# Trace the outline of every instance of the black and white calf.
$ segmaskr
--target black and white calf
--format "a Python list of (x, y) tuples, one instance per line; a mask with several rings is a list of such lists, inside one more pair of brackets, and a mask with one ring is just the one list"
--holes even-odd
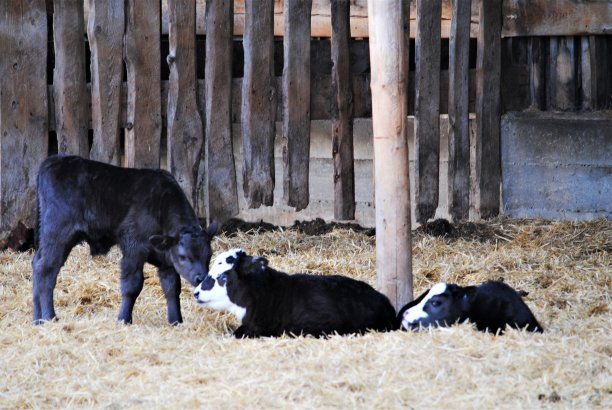
[(366, 283), (339, 275), (323, 276), (300, 274), (289, 275), (270, 268), (265, 258), (247, 255), (242, 249), (233, 249), (219, 255), (212, 264), (209, 274), (193, 293), (197, 301), (207, 307), (226, 310), (234, 314), (243, 324), (233, 333), (237, 338), (308, 334), (318, 337), (330, 335), (334, 333), (343, 334), (363, 333), (369, 330), (386, 331), (397, 329), (395, 311), (387, 298)]
[(38, 173), (37, 207), (38, 217), (35, 242), (37, 250), (32, 262), (33, 270), (33, 290), (34, 322), (38, 324), (56, 317), (53, 301), (53, 294), (58, 274), (73, 247), (84, 240), (89, 244), (92, 255), (105, 254), (117, 243), (123, 254), (121, 265), (121, 286), (122, 302), (118, 319), (131, 324), (133, 307), (144, 283), (143, 266), (146, 261), (158, 267), (158, 273), (167, 302), (168, 322), (173, 323), (182, 322), (179, 296), (181, 288), (179, 275), (195, 286), (206, 276), (212, 252), (210, 242), (217, 229), (216, 222), (203, 231), (194, 211), (182, 190), (171, 174), (163, 170), (122, 168), (73, 156), (53, 156), (43, 162)]
[(405, 329), (415, 329), (420, 327), (437, 326), (447, 326), (468, 320), (476, 324), (477, 330), (503, 333), (506, 325), (516, 328), (524, 328), (533, 332), (542, 332), (543, 329), (521, 297), (514, 289), (502, 282), (490, 281), (477, 286), (461, 287), (455, 284), (439, 283), (402, 308), (398, 314), (398, 321), (401, 321), (401, 327)]

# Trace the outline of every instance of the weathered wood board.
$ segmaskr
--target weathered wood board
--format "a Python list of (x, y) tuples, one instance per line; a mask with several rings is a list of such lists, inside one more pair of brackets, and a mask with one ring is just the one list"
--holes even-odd
[(502, 115), (502, 144), (501, 148), (503, 180), (503, 212), (510, 217), (560, 219), (591, 219), (599, 217), (612, 218), (612, 115), (608, 112), (574, 114), (564, 113), (525, 112)]
[(93, 141), (89, 158), (116, 165), (120, 163), (120, 116), (122, 111), (121, 98), (122, 73), (123, 69), (123, 44), (125, 11), (124, 10), (124, 0), (88, 0), (89, 11), (87, 30), (91, 54), (91, 109), (93, 133)]
[(298, 210), (305, 208), (309, 202), (309, 187), (310, 117), (311, 74), (310, 69), (310, 19), (306, 17), (310, 14), (311, 6), (311, 0), (287, 0), (284, 5), (285, 26), (287, 30), (284, 39), (284, 62), (282, 86), (283, 90), (283, 154), (284, 162), (283, 185), (283, 198), (288, 205), (294, 207)]
[(55, 65), (53, 77), (53, 86), (54, 100), (63, 109), (55, 111), (56, 132), (58, 141), (58, 152), (62, 154), (72, 154), (89, 157), (89, 145), (88, 136), (90, 115), (89, 108), (89, 94), (87, 90), (84, 33), (85, 27), (82, 7), (75, 7), (76, 2), (72, 0), (54, 0), (53, 30), (55, 53)]
[(244, 74), (242, 88), (242, 135), (244, 160), (243, 177), (243, 187), (245, 196), (251, 208), (257, 208), (263, 205), (269, 206), (273, 204), (273, 197), (275, 181), (274, 154), (275, 121), (277, 104), (276, 81), (274, 70), (274, 38), (273, 34), (274, 0), (252, 0), (246, 2), (246, 18), (243, 42), (244, 52)]
[(332, 98), (331, 102), (332, 110), (332, 153), (334, 160), (334, 216), (336, 220), (354, 220), (355, 204), (353, 137), (353, 100), (351, 79), (349, 43), (350, 39), (349, 0), (332, 0), (332, 24), (331, 53), (333, 65), (332, 70)]
[(0, 241), (20, 222), (32, 228), (35, 222), (36, 177), (40, 163), (48, 156), (47, 105), (47, 74), (46, 70), (47, 54), (47, 14), (44, 0), (0, 2), (0, 43), (0, 73), (0, 172)]
[(218, 220), (222, 222), (238, 212), (238, 198), (236, 177), (232, 147), (232, 117), (231, 113), (232, 81), (231, 75), (232, 55), (232, 0), (220, 0), (207, 5), (206, 18), (209, 30), (206, 40), (205, 117), (206, 146), (205, 181), (206, 202), (209, 221)]
[(125, 37), (125, 57), (127, 72), (127, 84), (128, 88), (127, 105), (127, 116), (125, 150), (127, 166), (141, 168), (158, 168), (160, 163), (161, 119), (160, 48), (160, 8), (152, 6), (148, 0), (132, 0), (128, 2), (127, 15), (127, 23)]

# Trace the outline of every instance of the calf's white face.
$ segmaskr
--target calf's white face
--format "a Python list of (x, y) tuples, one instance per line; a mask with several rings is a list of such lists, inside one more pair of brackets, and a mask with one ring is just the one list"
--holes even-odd
[(228, 295), (227, 284), (229, 277), (229, 273), (233, 268), (239, 257), (245, 253), (242, 249), (236, 248), (222, 253), (218, 256), (209, 270), (209, 275), (195, 288), (194, 295), (198, 303), (210, 308), (224, 310), (231, 312), (241, 321), (246, 313), (246, 309), (232, 302)]
[(402, 320), (402, 327), (406, 329), (416, 328), (420, 326), (443, 326), (450, 325), (457, 321), (461, 315), (461, 306), (454, 299), (451, 293), (449, 285), (444, 283), (440, 283), (433, 286), (418, 304), (410, 308), (404, 312)]

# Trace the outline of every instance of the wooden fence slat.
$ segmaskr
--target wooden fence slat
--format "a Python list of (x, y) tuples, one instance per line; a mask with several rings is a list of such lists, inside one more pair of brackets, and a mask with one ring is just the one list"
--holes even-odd
[(244, 164), (243, 173), (243, 185), (245, 198), (249, 208), (257, 208), (262, 205), (273, 206), (273, 196), (275, 183), (274, 150), (276, 106), (276, 89), (274, 69), (274, 39), (273, 32), (274, 0), (246, 0), (245, 25), (243, 42), (244, 50), (244, 69), (241, 117)]
[(89, 104), (86, 80), (85, 51), (85, 44), (83, 34), (85, 29), (83, 11), (74, 0), (54, 0), (53, 24), (55, 55), (55, 65), (53, 79), (54, 100), (61, 109), (55, 110), (55, 119), (58, 144), (58, 152), (62, 154), (76, 154), (87, 158), (89, 154), (89, 142), (88, 138), (89, 124)]
[(127, 70), (127, 83), (128, 87), (126, 137), (125, 146), (127, 167), (148, 168), (160, 168), (161, 119), (160, 48), (160, 7), (145, 0), (127, 0), (127, 23), (125, 37), (125, 58)]
[(91, 52), (91, 108), (93, 135), (93, 141), (89, 158), (119, 166), (121, 156), (120, 149), (121, 133), (120, 135), (121, 90), (123, 63), (123, 49), (124, 21), (125, 13), (123, 0), (88, 0), (90, 10), (87, 30)]
[(469, 109), (469, 25), (471, 14), (471, 0), (453, 0), (453, 19), (451, 23), (451, 29), (449, 45), (449, 100), (448, 109), (449, 123), (448, 146), (448, 210), (454, 221), (467, 220), (469, 216), (469, 174), (470, 170)]
[(310, 19), (312, 0), (284, 0), (284, 19), (285, 33), (284, 40), (283, 98), (283, 139), (284, 183), (284, 199), (289, 206), (295, 207), (297, 211), (306, 208), (309, 202), (309, 164), (310, 142)]
[(488, 0), (482, 2), (480, 6), (480, 28), (478, 38), (476, 86), (476, 132), (474, 144), (474, 170), (472, 186), (474, 190), (474, 207), (475, 217), (485, 219), (495, 216), (499, 213), (500, 203), (500, 192), (501, 170), (500, 158), (501, 84), (501, 6), (502, 0)]
[(208, 216), (210, 221), (215, 220), (223, 221), (239, 212), (237, 186), (232, 145), (231, 99), (232, 76), (232, 48), (233, 0), (219, 0), (207, 4), (206, 13), (206, 19), (209, 30), (206, 38), (205, 93), (206, 107), (205, 111), (206, 149), (206, 180)]
[(597, 94), (598, 86), (598, 73), (600, 70), (598, 66), (598, 57), (596, 38), (595, 36), (585, 36), (581, 38), (581, 92), (582, 108), (585, 110), (594, 110), (598, 108)]
[(566, 111), (574, 110), (577, 105), (577, 65), (576, 51), (573, 37), (551, 37), (549, 48), (549, 65), (548, 80), (547, 84), (548, 88), (548, 108), (553, 110)]
[(47, 74), (46, 70), (47, 58), (47, 14), (44, 0), (18, 0), (0, 2), (0, 28), (2, 39), (0, 43), (0, 106), (0, 240), (20, 221), (30, 228), (35, 225), (36, 178), (39, 166), (48, 154), (48, 140), (47, 121), (48, 115)]
[(417, 0), (417, 34), (416, 38), (415, 123), (415, 208), (416, 221), (422, 224), (434, 216), (438, 203), (439, 181), (440, 132), (439, 127), (440, 101), (440, 34), (441, 0)]
[(202, 120), (198, 109), (197, 102), (196, 62), (195, 45), (195, 0), (170, 0), (169, 5), (170, 22), (169, 27), (169, 54), (166, 58), (170, 68), (168, 99), (167, 107), (168, 111), (167, 149), (168, 167), (187, 196), (193, 206), (197, 209), (202, 198), (196, 194), (196, 190), (204, 138)]
[(377, 289), (388, 297), (397, 310), (412, 299), (412, 271), (409, 164), (408, 155), (407, 122), (407, 87), (408, 63), (404, 26), (406, 15), (397, 12), (398, 8), (404, 13), (407, 9), (400, 0), (379, 0), (368, 2), (372, 85), (372, 114), (374, 149), (375, 200), (376, 214), (376, 245)]
[(353, 140), (353, 106), (352, 83), (350, 68), (350, 52), (349, 48), (350, 36), (350, 2), (346, 0), (332, 0), (331, 5), (332, 26), (331, 49), (331, 55), (333, 64), (332, 71), (332, 107), (331, 111), (332, 121), (332, 153), (334, 161), (334, 219), (339, 220), (352, 220), (355, 216), (355, 186)]
[(544, 39), (540, 37), (531, 37), (528, 41), (528, 58), (530, 81), (530, 103), (531, 107), (541, 110), (544, 110), (546, 106), (545, 69), (545, 57), (546, 53)]

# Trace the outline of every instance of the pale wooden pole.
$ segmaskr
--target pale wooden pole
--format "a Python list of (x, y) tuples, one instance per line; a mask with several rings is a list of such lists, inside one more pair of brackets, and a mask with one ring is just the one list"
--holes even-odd
[(412, 268), (409, 169), (407, 134), (407, 90), (408, 78), (407, 31), (408, 12), (407, 1), (397, 0), (379, 0), (368, 2), (370, 59), (371, 65), (372, 112), (373, 124), (376, 222), (377, 272), (377, 288), (388, 297), (397, 310), (412, 299)]

